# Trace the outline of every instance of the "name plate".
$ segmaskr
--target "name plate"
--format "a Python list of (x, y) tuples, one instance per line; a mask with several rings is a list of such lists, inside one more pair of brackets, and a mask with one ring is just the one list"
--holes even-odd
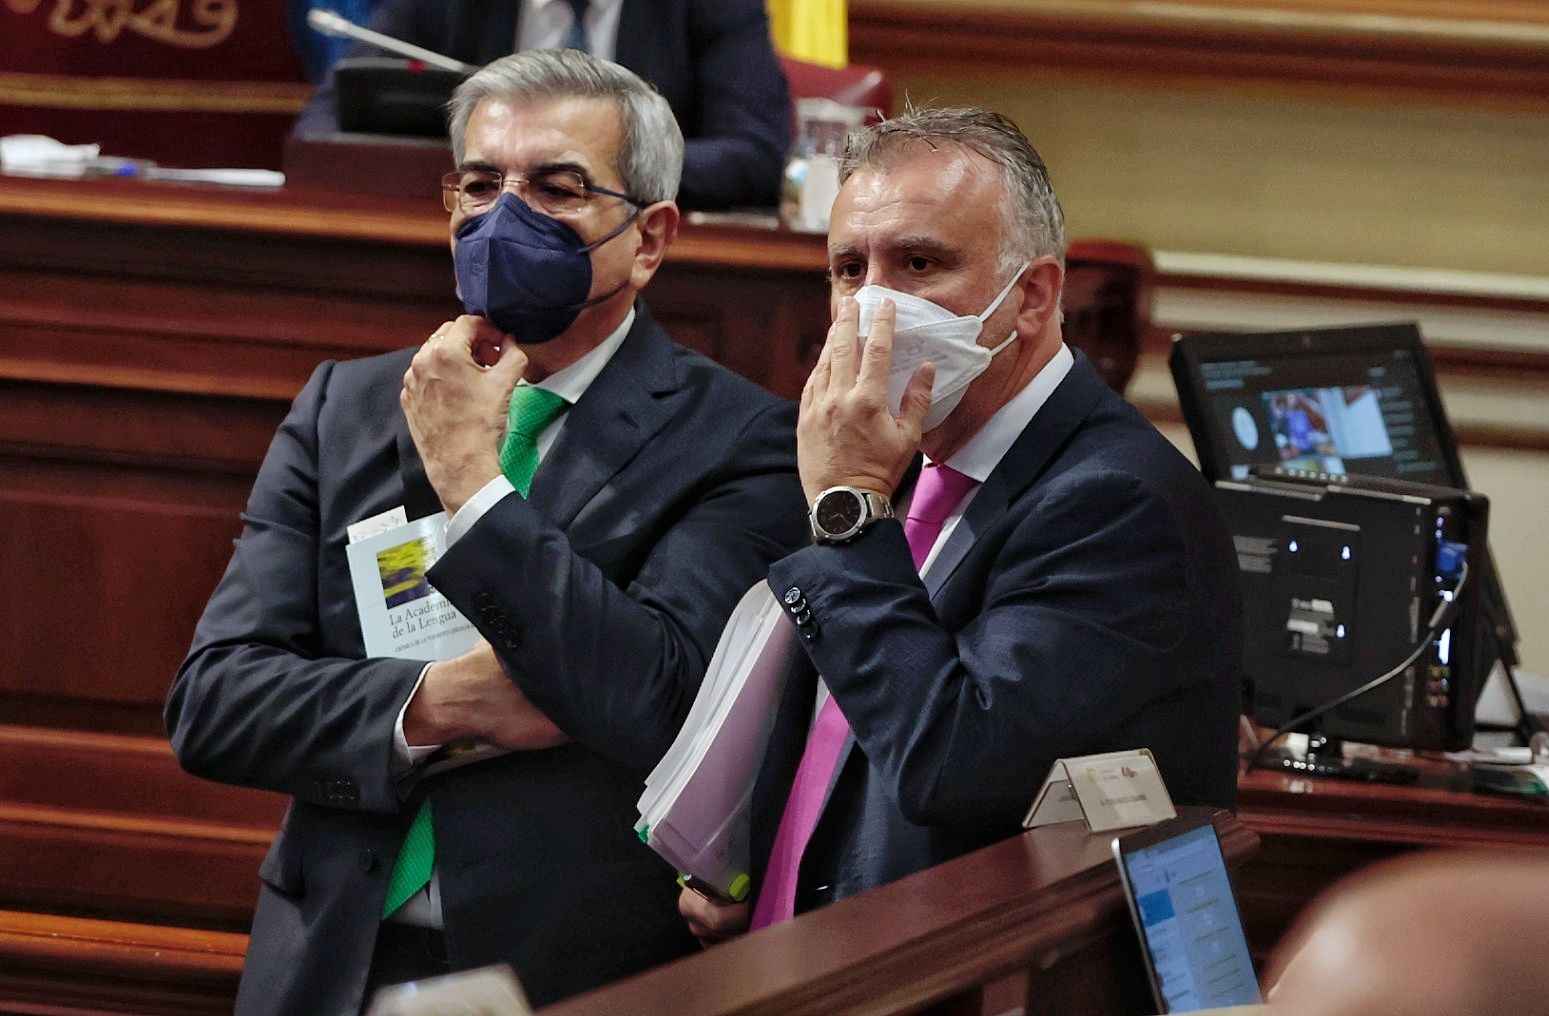
[(1149, 825), (1175, 817), (1177, 813), (1149, 749), (1141, 748), (1058, 760), (1054, 763), (1023, 823), (1024, 829), (1082, 819), (1090, 832), (1104, 832), (1116, 829)]

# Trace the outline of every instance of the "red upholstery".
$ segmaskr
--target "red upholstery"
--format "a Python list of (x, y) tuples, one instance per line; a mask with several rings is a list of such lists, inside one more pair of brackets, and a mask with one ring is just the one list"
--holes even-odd
[(1111, 388), (1122, 394), (1130, 380), (1145, 338), (1152, 326), (1152, 300), (1156, 270), (1148, 249), (1137, 245), (1106, 240), (1084, 240), (1070, 243), (1066, 258), (1067, 271), (1064, 295), (1064, 338), (1072, 347), (1083, 350)]
[(788, 81), (792, 98), (819, 97), (832, 99), (843, 104), (869, 110), (866, 122), (874, 124), (892, 113), (892, 87), (880, 68), (862, 65), (852, 65), (839, 69), (804, 62), (781, 56), (779, 60)]

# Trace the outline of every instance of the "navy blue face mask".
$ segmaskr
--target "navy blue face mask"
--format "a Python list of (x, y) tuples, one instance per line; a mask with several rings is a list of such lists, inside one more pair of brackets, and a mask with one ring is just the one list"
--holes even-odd
[(592, 281), (591, 251), (622, 233), (638, 215), (638, 210), (610, 233), (589, 245), (566, 223), (533, 210), (515, 194), (506, 191), (491, 210), (458, 226), (454, 260), (458, 291), (468, 314), (484, 317), (520, 344), (546, 343), (565, 332), (585, 308), (607, 300), (621, 290), (627, 282), (594, 299), (588, 299)]

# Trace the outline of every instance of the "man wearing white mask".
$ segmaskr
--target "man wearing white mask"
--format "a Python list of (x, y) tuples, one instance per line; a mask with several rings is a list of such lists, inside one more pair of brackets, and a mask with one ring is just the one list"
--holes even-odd
[(767, 583), (788, 611), (805, 661), (787, 686), (753, 802), (753, 871), (761, 874), (751, 906), (719, 907), (685, 891), (679, 907), (704, 940), (770, 924), (1011, 836), (1055, 759), (1126, 748), (1151, 748), (1176, 803), (1231, 806), (1235, 795), (1237, 717), (1240, 709), (1238, 593), (1233, 549), (1199, 473), (1062, 341), (1059, 310), (1064, 250), (1062, 214), (1038, 152), (1008, 119), (981, 109), (915, 110), (852, 135), (828, 235), (834, 325), (801, 400), (797, 453), (815, 544), (774, 564)]

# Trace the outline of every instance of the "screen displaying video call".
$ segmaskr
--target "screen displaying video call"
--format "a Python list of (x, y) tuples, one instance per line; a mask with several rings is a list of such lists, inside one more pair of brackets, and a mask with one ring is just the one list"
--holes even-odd
[(1444, 485), (1453, 483), (1413, 356), (1406, 348), (1343, 354), (1322, 353), (1315, 357), (1273, 356), (1201, 364), (1201, 373), (1217, 447), (1226, 476), (1242, 480), (1255, 465), (1340, 474), (1355, 473)]

